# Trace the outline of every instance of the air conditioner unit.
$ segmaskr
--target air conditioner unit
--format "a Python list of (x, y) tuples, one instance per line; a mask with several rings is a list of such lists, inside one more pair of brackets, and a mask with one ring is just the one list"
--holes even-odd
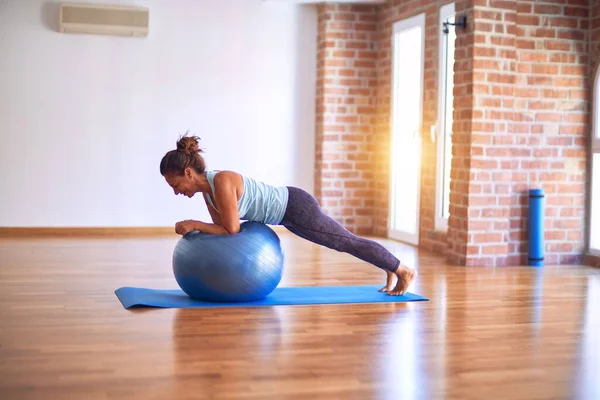
[(116, 5), (102, 5), (82, 4), (64, 3), (60, 5), (60, 12), (59, 31), (65, 33), (96, 34), (143, 37), (148, 35), (149, 21), (149, 12), (148, 8)]

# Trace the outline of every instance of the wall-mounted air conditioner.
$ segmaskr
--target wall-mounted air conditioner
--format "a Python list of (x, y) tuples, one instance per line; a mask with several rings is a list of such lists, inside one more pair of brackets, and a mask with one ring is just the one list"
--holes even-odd
[(64, 3), (60, 5), (60, 12), (59, 31), (65, 33), (98, 34), (125, 36), (147, 36), (149, 28), (149, 12), (148, 8), (116, 5), (104, 5), (82, 4)]

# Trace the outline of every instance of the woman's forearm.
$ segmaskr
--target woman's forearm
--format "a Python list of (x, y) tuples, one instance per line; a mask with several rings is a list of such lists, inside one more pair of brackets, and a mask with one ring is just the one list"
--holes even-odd
[(205, 233), (216, 235), (221, 235), (230, 234), (223, 226), (216, 224), (211, 223), (207, 223), (200, 221), (196, 221), (195, 228), (195, 230), (198, 230)]

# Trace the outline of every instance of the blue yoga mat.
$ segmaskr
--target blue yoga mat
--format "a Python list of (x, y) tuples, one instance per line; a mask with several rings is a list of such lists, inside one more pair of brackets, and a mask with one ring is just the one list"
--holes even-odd
[(131, 287), (122, 287), (116, 290), (115, 294), (126, 309), (134, 307), (184, 308), (235, 307), (258, 306), (297, 305), (368, 303), (382, 303), (420, 301), (428, 301), (428, 298), (412, 293), (406, 293), (401, 296), (391, 296), (377, 291), (381, 286), (368, 286), (328, 286), (306, 287), (283, 287), (277, 288), (268, 296), (262, 300), (237, 303), (220, 303), (195, 300), (191, 298), (181, 290), (154, 289)]

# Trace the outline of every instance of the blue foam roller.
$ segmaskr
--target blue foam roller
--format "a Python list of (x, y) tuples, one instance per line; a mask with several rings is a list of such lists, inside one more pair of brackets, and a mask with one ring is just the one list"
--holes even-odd
[(539, 188), (537, 189), (531, 189), (529, 192), (529, 210), (528, 214), (529, 218), (528, 236), (529, 254), (529, 266), (544, 266), (544, 224), (545, 202), (545, 193), (543, 189)]

